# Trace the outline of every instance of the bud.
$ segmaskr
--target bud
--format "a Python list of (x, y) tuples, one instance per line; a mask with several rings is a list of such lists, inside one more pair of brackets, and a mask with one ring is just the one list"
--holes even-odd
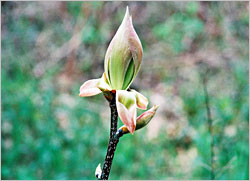
[(125, 90), (129, 87), (136, 76), (139, 70), (142, 60), (142, 52), (143, 52), (141, 43), (134, 29), (132, 22), (132, 17), (130, 16), (128, 6), (123, 20), (118, 30), (112, 40), (107, 50), (105, 57), (105, 61), (104, 66), (108, 81), (112, 89), (119, 90)]
[(135, 78), (140, 68), (142, 60), (142, 54), (143, 52), (141, 43), (134, 29), (132, 22), (132, 17), (130, 16), (128, 6), (123, 20), (121, 24), (111, 42), (107, 50), (105, 57), (104, 67), (105, 71), (100, 79), (96, 79), (88, 80), (80, 87), (80, 91), (79, 96), (84, 97), (93, 96), (98, 94), (103, 93), (105, 97), (109, 100), (112, 95), (110, 92), (116, 92), (116, 101), (117, 111), (120, 118), (124, 125), (125, 133), (130, 132), (132, 135), (135, 130), (144, 127), (151, 120), (155, 113), (157, 106), (155, 106), (149, 110), (144, 113), (136, 119), (137, 108), (145, 110), (147, 108), (148, 102), (147, 98), (140, 93), (134, 90), (127, 91), (132, 82)]
[[(154, 105), (152, 108), (142, 114), (138, 117), (137, 116), (136, 122), (136, 126), (135, 130), (141, 129), (142, 128), (146, 126), (151, 120), (154, 116), (159, 106), (158, 105)], [(130, 132), (129, 131), (128, 129), (124, 124), (123, 126), (118, 129), (121, 130), (122, 130), (122, 134), (126, 134)]]
[(95, 176), (99, 179), (101, 178), (102, 171), (100, 162), (96, 168), (95, 172)]

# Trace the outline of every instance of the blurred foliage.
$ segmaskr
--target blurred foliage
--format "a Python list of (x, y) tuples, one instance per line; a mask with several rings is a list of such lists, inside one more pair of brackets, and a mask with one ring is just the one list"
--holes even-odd
[(144, 55), (142, 67), (132, 87), (140, 91), (149, 98), (150, 105), (161, 104), (156, 116), (148, 126), (132, 135), (125, 135), (119, 142), (112, 167), (110, 179), (211, 179), (211, 136), (208, 127), (203, 81), (206, 77), (213, 127), (214, 145), (214, 169), (215, 179), (249, 179), (249, 129), (249, 87), (248, 83), (249, 35), (249, 2), (50, 2), (3, 2), (2, 7), (2, 53), (1, 90), (2, 104), (1, 125), (2, 129), (1, 166), (2, 179), (95, 179), (94, 173), (96, 166), (104, 161), (109, 137), (109, 107), (102, 95), (88, 98), (78, 98), (79, 88), (84, 81), (100, 77), (103, 72), (103, 59), (108, 45), (122, 20), (126, 6), (130, 7), (134, 25), (144, 47)]

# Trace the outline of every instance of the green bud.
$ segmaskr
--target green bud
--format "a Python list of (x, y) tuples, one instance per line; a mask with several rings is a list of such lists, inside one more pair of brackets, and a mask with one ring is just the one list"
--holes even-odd
[(130, 16), (128, 6), (123, 20), (118, 30), (112, 40), (107, 50), (105, 57), (105, 64), (104, 62), (105, 73), (107, 77), (108, 82), (112, 89), (119, 90), (125, 90), (129, 87), (139, 71), (142, 60), (142, 52), (143, 52), (141, 43), (138, 36), (135, 31), (132, 22), (132, 17)]

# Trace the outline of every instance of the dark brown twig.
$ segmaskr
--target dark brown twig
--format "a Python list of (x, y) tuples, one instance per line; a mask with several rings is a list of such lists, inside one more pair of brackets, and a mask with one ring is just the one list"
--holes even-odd
[(104, 180), (108, 180), (109, 174), (110, 172), (113, 159), (116, 148), (119, 141), (119, 137), (116, 136), (117, 129), (117, 125), (118, 115), (116, 105), (116, 93), (110, 92), (109, 95), (105, 95), (106, 98), (109, 102), (110, 107), (111, 111), (111, 120), (110, 135), (107, 152), (106, 155), (105, 160), (102, 171), (101, 178), (99, 179)]

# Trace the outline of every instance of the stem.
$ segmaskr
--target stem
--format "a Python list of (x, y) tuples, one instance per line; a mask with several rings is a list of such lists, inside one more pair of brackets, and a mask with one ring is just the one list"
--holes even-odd
[(112, 93), (111, 91), (109, 98), (106, 97), (109, 102), (110, 107), (111, 111), (111, 120), (110, 135), (107, 152), (106, 155), (105, 160), (102, 171), (101, 180), (108, 180), (109, 175), (113, 159), (116, 148), (119, 141), (119, 137), (115, 136), (117, 131), (117, 123), (118, 115), (116, 105), (116, 93)]
[(204, 92), (205, 96), (205, 100), (207, 113), (207, 118), (209, 126), (209, 130), (211, 137), (211, 178), (213, 181), (215, 177), (214, 172), (214, 140), (213, 131), (212, 118), (211, 114), (210, 105), (209, 96), (207, 88), (207, 80), (206, 76), (204, 76), (203, 83)]

